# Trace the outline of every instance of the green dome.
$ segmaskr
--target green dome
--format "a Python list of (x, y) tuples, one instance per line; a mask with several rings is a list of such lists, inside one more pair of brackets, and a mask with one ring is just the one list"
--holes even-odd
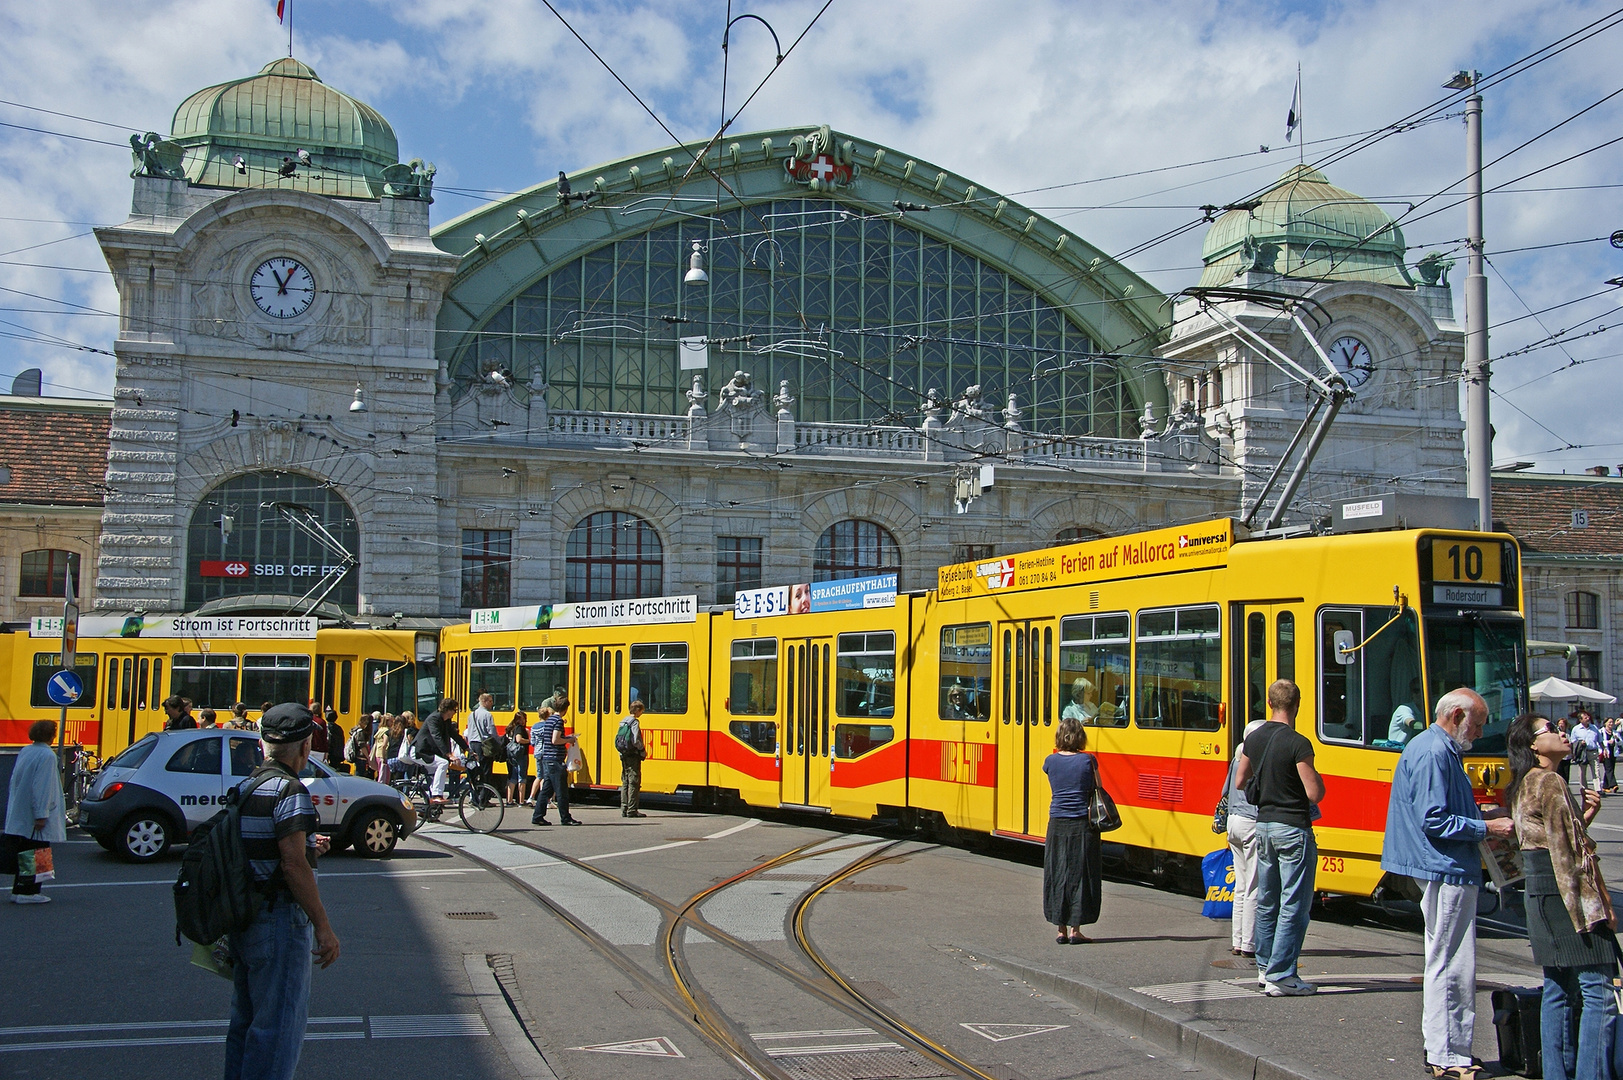
[[(399, 161), (397, 139), (390, 125), (376, 110), (323, 84), (313, 69), (289, 56), (266, 65), (258, 74), (203, 89), (190, 96), (175, 112), (171, 138), (186, 149), (183, 168), (189, 181), (196, 185), (232, 188), (288, 188), (342, 197), (377, 198), (383, 193), (382, 170)], [(292, 177), (278, 176), (284, 158), (293, 157), (300, 148), (309, 151), (313, 165), (298, 168)], [(246, 176), (233, 167), (238, 154), (245, 160)]]
[(1291, 278), (1326, 281), (1357, 280), (1408, 288), (1414, 285), (1404, 266), (1405, 243), (1400, 229), (1384, 211), (1364, 198), (1330, 184), (1324, 174), (1303, 164), (1290, 168), (1272, 188), (1261, 196), (1255, 209), (1232, 209), (1220, 216), (1205, 235), (1202, 254), (1205, 267), (1200, 283), (1202, 287), (1223, 286), (1247, 270), (1276, 273)]

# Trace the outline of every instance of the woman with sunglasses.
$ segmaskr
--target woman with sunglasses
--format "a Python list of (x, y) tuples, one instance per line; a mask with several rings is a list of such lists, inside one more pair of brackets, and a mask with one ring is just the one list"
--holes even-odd
[(1585, 788), (1580, 811), (1556, 768), (1572, 749), (1567, 734), (1545, 717), (1524, 715), (1511, 724), (1507, 738), (1511, 777), (1507, 793), (1523, 857), (1526, 876), (1526, 919), (1532, 952), (1545, 974), (1541, 1014), (1543, 1074), (1548, 1080), (1604, 1080), (1608, 1075), (1614, 1018), (1610, 986), (1614, 965), (1616, 919), (1587, 827), (1601, 807), (1599, 792)]

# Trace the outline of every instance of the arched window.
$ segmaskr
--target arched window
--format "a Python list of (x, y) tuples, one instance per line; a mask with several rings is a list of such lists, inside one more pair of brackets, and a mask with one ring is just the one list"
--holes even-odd
[(1075, 543), (1099, 538), (1102, 534), (1096, 530), (1078, 526), (1073, 526), (1059, 530), (1055, 535), (1054, 540), (1055, 544), (1064, 544)]
[(64, 597), (65, 573), (71, 569), (75, 596), (79, 595), (80, 581), (80, 554), (73, 552), (55, 549), (41, 549), (24, 552), (21, 557), (21, 567), (19, 597)]
[(661, 541), (652, 526), (638, 516), (618, 511), (604, 511), (590, 515), (576, 524), (569, 534), (566, 547), (566, 600), (570, 602), (651, 597), (660, 595), (663, 586)]
[(236, 475), (208, 492), (193, 511), (188, 532), (186, 564), (186, 609), (191, 612), (206, 603), (230, 600), (247, 610), (286, 611), (292, 602), (304, 598), (300, 610), (316, 599), (352, 613), (357, 611), (359, 567), (349, 562), (360, 557), (359, 528), (353, 509), (333, 486), (297, 472), (263, 471)]
[(837, 522), (824, 531), (817, 543), (814, 556), (813, 581), (823, 581), (870, 576), (900, 570), (899, 546), (890, 532), (875, 522), (858, 519), (849, 519)]
[(1591, 592), (1578, 591), (1567, 594), (1565, 599), (1566, 611), (1566, 627), (1572, 629), (1598, 629), (1599, 595)]

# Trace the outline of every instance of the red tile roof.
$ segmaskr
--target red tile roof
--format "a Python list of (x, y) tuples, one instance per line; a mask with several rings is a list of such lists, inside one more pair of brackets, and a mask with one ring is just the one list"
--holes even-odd
[[(1493, 513), (1497, 526), (1517, 537), (1526, 553), (1576, 556), (1623, 555), (1623, 477), (1602, 477), (1586, 474), (1495, 474), (1492, 479)], [(1587, 512), (1588, 527), (1574, 527), (1574, 510)]]
[(9, 471), (9, 481), (0, 485), (0, 503), (19, 503), (85, 506), (102, 505), (109, 444), (110, 406), (53, 406), (47, 403), (19, 405), (14, 398), (0, 403), (0, 466)]

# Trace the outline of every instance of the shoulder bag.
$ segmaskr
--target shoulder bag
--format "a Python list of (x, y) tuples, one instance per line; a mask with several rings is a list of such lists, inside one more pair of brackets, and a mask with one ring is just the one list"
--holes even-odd
[(1095, 786), (1090, 799), (1088, 818), (1092, 826), (1101, 833), (1113, 831), (1121, 827), (1122, 821), (1115, 803), (1104, 787), (1098, 773), (1097, 759), (1094, 758)]
[(1222, 834), (1227, 832), (1229, 813), (1229, 794), (1232, 788), (1239, 757), (1239, 753), (1235, 753), (1226, 777), (1223, 790), (1214, 810), (1211, 828), (1214, 834)]

